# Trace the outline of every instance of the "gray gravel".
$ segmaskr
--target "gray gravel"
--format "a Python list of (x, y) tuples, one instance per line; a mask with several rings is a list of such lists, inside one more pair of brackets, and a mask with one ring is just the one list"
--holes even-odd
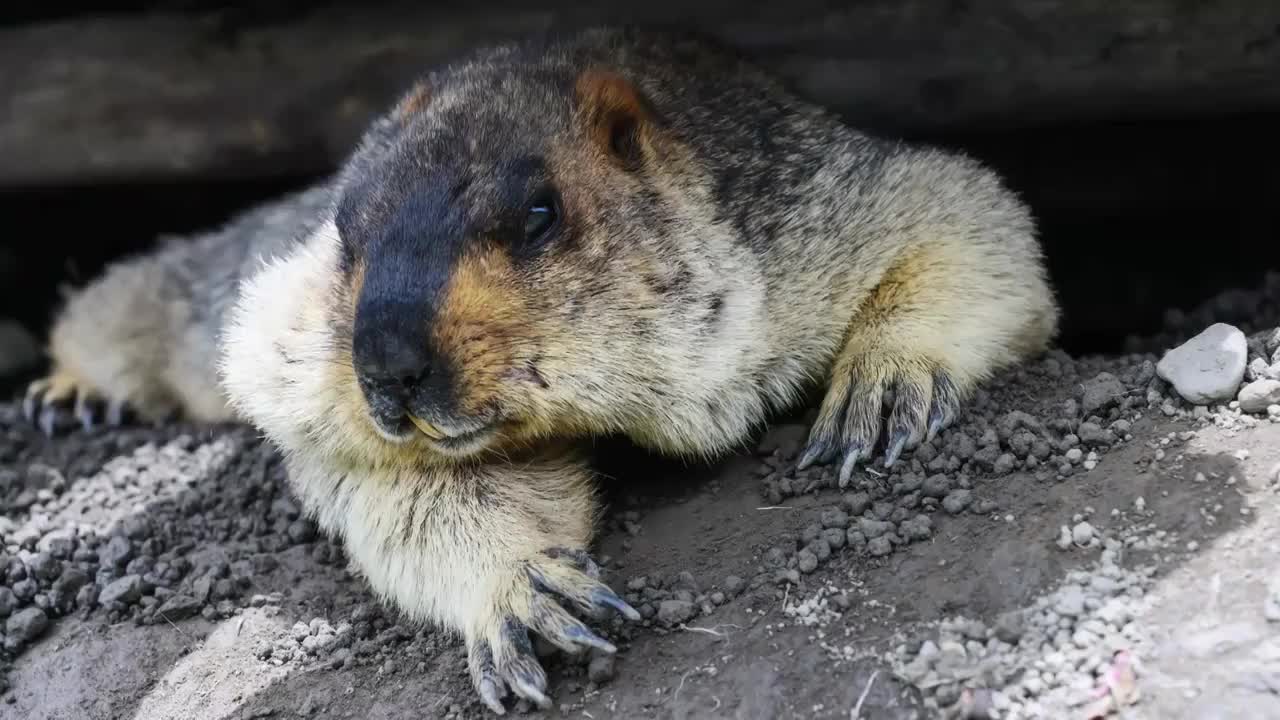
[[(907, 454), (893, 470), (883, 468), (881, 459), (856, 472), (839, 505), (820, 510), (817, 523), (792, 545), (776, 546), (765, 552), (763, 572), (781, 582), (790, 581), (792, 569), (804, 575), (813, 572), (836, 552), (852, 552), (883, 558), (906, 544), (930, 540), (937, 527), (932, 515), (990, 515), (999, 511), (998, 493), (986, 493), (986, 484), (1015, 470), (1031, 470), (1042, 481), (1056, 481), (1096, 467), (1108, 450), (1126, 441), (1132, 416), (1149, 408), (1148, 391), (1157, 387), (1154, 356), (1135, 357), (1121, 372), (1091, 370), (1091, 362), (1075, 360), (1061, 353), (1053, 353), (1004, 381), (984, 388), (953, 426)], [(833, 466), (794, 471), (796, 443), (783, 439), (797, 436), (796, 426), (778, 426), (757, 447), (773, 471), (763, 476), (763, 495), (772, 504), (785, 503), (788, 498), (839, 490)], [(1029, 409), (998, 411), (1004, 394), (1024, 394), (1026, 385), (1062, 386), (1058, 379), (1079, 377), (1074, 395), (1044, 398)]]
[[(1063, 584), (1025, 610), (1003, 614), (990, 627), (971, 619), (947, 620), (937, 626), (938, 641), (928, 641), (915, 650), (902, 644), (887, 656), (899, 672), (929, 693), (928, 703), (936, 709), (955, 712), (965, 691), (982, 693), (1003, 718), (1088, 717), (1079, 713), (1096, 686), (1096, 674), (1121, 650), (1132, 648), (1137, 640), (1131, 620), (1143, 609), (1152, 571), (1151, 567), (1127, 568), (1118, 561), (1126, 545), (1133, 545), (1139, 534), (1106, 538), (1100, 558), (1088, 569), (1071, 573)], [(947, 717), (973, 717), (960, 714)]]
[[(301, 518), (287, 491), (278, 457), (245, 427), (223, 430), (208, 443), (198, 444), (184, 427), (118, 430), (106, 435), (83, 434), (51, 443), (21, 421), (14, 406), (0, 406), (0, 456), (14, 461), (2, 470), (13, 486), (0, 486), (0, 618), (6, 618), (0, 670), (60, 617), (74, 613), (145, 625), (172, 622), (198, 616), (213, 620), (230, 616), (248, 604), (247, 592), (258, 574), (270, 572), (278, 565), (277, 554), (292, 548), (311, 548), (312, 559), (328, 565), (341, 559), (341, 547), (317, 535), (314, 524)], [(62, 446), (79, 447), (80, 453), (63, 456), (48, 452)], [(312, 649), (319, 652), (331, 643), (311, 640)]]

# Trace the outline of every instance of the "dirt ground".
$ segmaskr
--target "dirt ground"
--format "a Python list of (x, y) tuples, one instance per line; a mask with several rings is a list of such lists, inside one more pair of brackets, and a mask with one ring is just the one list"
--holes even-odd
[[(889, 472), (877, 463), (838, 488), (832, 467), (794, 472), (805, 416), (779, 419), (756, 444), (710, 467), (685, 467), (651, 458), (616, 442), (598, 446), (612, 505), (598, 550), (607, 581), (646, 616), (640, 625), (602, 628), (621, 648), (616, 658), (547, 656), (556, 708), (544, 713), (516, 706), (515, 715), (586, 718), (1101, 718), (1116, 704), (1126, 718), (1279, 718), (1280, 703), (1280, 415), (1185, 403), (1154, 371), (1163, 352), (1222, 319), (1254, 338), (1249, 352), (1270, 363), (1267, 337), (1280, 323), (1280, 276), (1263, 288), (1225, 295), (1194, 313), (1171, 313), (1167, 333), (1132, 342), (1133, 354), (1074, 359), (1058, 351), (989, 382), (958, 423)], [(299, 515), (274, 452), (246, 428), (160, 427), (65, 432), (49, 440), (23, 422), (14, 404), (0, 406), (0, 605), (6, 677), (0, 709), (3, 718), (487, 718), (471, 690), (460, 643), (450, 635), (409, 625), (375, 601), (335, 544)]]

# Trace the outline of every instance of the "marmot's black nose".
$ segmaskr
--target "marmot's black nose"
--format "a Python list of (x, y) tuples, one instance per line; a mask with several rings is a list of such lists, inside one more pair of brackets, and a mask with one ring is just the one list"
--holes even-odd
[(353, 355), (356, 371), (368, 383), (382, 387), (401, 389), (408, 393), (430, 377), (435, 363), (432, 358), (433, 353), (418, 340), (402, 338), (392, 333), (369, 333), (373, 337), (357, 338)]
[(354, 337), (353, 350), (354, 367), (362, 383), (401, 393), (406, 400), (415, 395), (436, 395), (447, 389), (450, 373), (446, 361), (434, 348), (424, 333), (397, 332), (395, 328), (376, 325), (358, 329)]
[(436, 418), (449, 416), (454, 407), (453, 372), (447, 362), (426, 343), (414, 341), (415, 337), (388, 332), (374, 332), (364, 335), (357, 334), (353, 359), (360, 390), (366, 400), (372, 419), (389, 434), (402, 435), (413, 432), (409, 415), (435, 422)]

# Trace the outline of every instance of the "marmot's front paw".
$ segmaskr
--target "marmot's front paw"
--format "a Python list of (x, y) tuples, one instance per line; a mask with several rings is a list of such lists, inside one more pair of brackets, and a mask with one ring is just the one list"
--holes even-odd
[(830, 385), (810, 434), (809, 444), (801, 456), (798, 468), (803, 469), (813, 464), (831, 462), (838, 454), (843, 456), (839, 474), (839, 486), (846, 486), (857, 462), (872, 457), (884, 427), (887, 434), (884, 445), (886, 466), (893, 465), (904, 449), (914, 447), (923, 439), (929, 439), (953, 422), (968, 389), (961, 388), (942, 364), (922, 357), (914, 357), (885, 350), (842, 357), (834, 369)]
[(121, 400), (104, 399), (92, 386), (70, 373), (59, 370), (49, 376), (33, 382), (28, 386), (23, 403), (23, 412), (28, 421), (37, 424), (46, 435), (52, 436), (57, 429), (76, 421), (86, 430), (101, 424), (116, 426), (123, 424), (130, 408)]
[(635, 622), (641, 615), (599, 580), (599, 569), (585, 551), (554, 548), (526, 561), (479, 630), (468, 635), (469, 667), (475, 687), (485, 705), (498, 714), (505, 713), (503, 701), (510, 691), (544, 708), (552, 703), (546, 695), (546, 674), (535, 655), (529, 631), (536, 632), (566, 652), (576, 653), (593, 647), (612, 653), (617, 650), (613, 645), (593, 632), (567, 610), (566, 605), (587, 617), (602, 618), (614, 611)]

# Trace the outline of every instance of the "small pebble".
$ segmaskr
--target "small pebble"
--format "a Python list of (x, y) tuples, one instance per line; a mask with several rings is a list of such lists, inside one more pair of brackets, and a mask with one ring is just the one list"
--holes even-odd
[(588, 667), (588, 679), (595, 684), (600, 685), (607, 683), (615, 677), (615, 654), (598, 651), (593, 651)]
[(9, 617), (5, 624), (5, 631), (6, 637), (16, 640), (23, 644), (29, 643), (41, 635), (49, 625), (49, 620), (44, 611), (37, 607), (29, 607), (15, 613)]
[(880, 536), (872, 539), (867, 543), (867, 552), (874, 557), (881, 557), (889, 555), (892, 551), (893, 547), (888, 538), (884, 536)]
[(950, 493), (943, 499), (942, 504), (947, 513), (958, 514), (964, 511), (972, 501), (972, 492), (966, 489), (960, 489)]
[(1071, 617), (1076, 617), (1085, 611), (1085, 597), (1081, 587), (1070, 585), (1064, 587), (1056, 594), (1053, 609), (1060, 615)]
[(658, 605), (657, 620), (664, 625), (675, 626), (692, 619), (697, 611), (696, 606), (691, 602), (680, 600), (664, 600)]
[(131, 604), (136, 602), (141, 598), (143, 590), (142, 578), (137, 575), (127, 575), (116, 580), (105, 586), (99, 593), (98, 601), (104, 605), (114, 602), (125, 604)]
[(811, 573), (818, 567), (818, 559), (815, 554), (806, 549), (799, 552), (797, 557), (799, 570), (803, 573)]
[(1079, 546), (1087, 546), (1094, 538), (1095, 532), (1093, 526), (1087, 522), (1080, 522), (1072, 528), (1071, 534), (1073, 542)]

